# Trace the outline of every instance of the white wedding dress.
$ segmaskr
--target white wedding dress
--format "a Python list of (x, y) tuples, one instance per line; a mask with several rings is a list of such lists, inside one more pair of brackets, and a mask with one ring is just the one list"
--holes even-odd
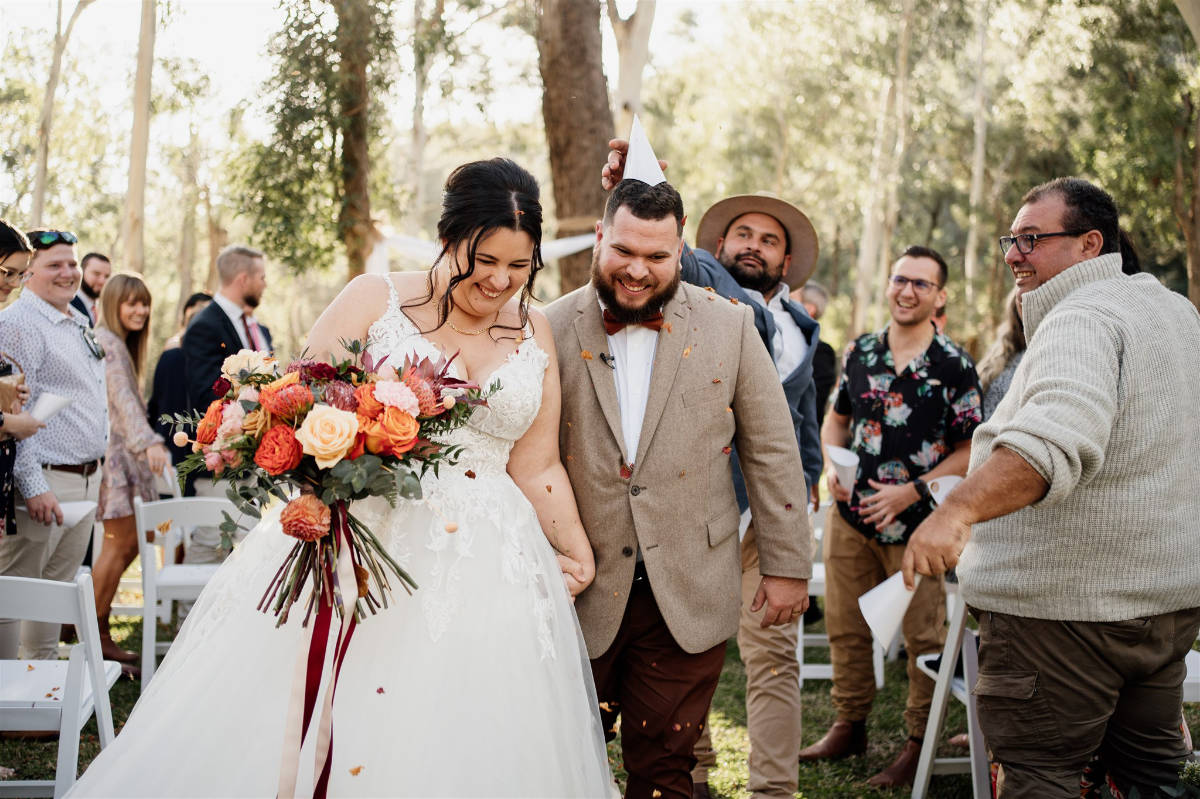
[[(580, 631), (555, 556), (528, 501), (505, 472), (509, 451), (537, 415), (548, 356), (530, 337), (493, 373), (502, 386), (447, 442), (465, 447), (459, 463), (423, 480), (424, 499), (391, 509), (382, 499), (354, 503), (350, 511), (367, 524), (420, 587), (411, 598), (397, 587), (389, 608), (365, 619), (354, 633), (338, 684), (333, 714), (333, 743), (330, 797), (608, 797), (614, 795), (589, 664)], [(175, 643), (113, 745), (101, 752), (70, 795), (84, 797), (269, 797), (276, 796), (286, 713), (296, 658), (308, 639), (299, 608), (282, 628), (255, 607), (293, 540), (280, 532), (277, 508), (237, 547), (194, 605)], [(400, 367), (406, 354), (440, 355), (401, 312), (394, 287), (387, 312), (370, 327), (370, 351)], [(300, 762), (299, 791), (312, 790), (312, 733)], [(455, 534), (445, 532), (446, 520), (458, 523)]]

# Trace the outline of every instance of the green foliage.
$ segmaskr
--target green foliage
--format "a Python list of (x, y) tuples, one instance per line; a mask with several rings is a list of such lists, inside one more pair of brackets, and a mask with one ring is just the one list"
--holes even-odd
[[(269, 140), (252, 145), (240, 160), (242, 210), (254, 216), (254, 232), (265, 248), (295, 271), (331, 266), (339, 240), (338, 221), (343, 201), (341, 161), (346, 122), (337, 99), (340, 58), (336, 44), (339, 22), (334, 3), (323, 0), (285, 0), (286, 17), (270, 48), (277, 69), (263, 90), (268, 96), (267, 113), (273, 126)], [(369, 9), (369, 92), (377, 110), (390, 85), (395, 48), (391, 6), (382, 0), (343, 0), (367, 5)], [(382, 148), (380, 114), (371, 116), (371, 136)]]

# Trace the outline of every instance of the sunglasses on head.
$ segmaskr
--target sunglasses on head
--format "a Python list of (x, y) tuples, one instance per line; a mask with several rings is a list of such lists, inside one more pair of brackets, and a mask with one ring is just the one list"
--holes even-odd
[(76, 235), (68, 231), (45, 230), (43, 231), (36, 231), (28, 234), (27, 237), (32, 245), (38, 249), (46, 249), (57, 244), (61, 244), (74, 245), (78, 240)]

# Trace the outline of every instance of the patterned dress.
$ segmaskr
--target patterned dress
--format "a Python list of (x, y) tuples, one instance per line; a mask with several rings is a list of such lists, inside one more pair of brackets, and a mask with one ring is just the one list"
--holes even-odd
[(130, 353), (124, 341), (111, 331), (103, 327), (95, 329), (95, 335), (105, 352), (105, 361), (108, 407), (110, 426), (99, 496), (97, 519), (104, 520), (132, 516), (134, 496), (141, 496), (144, 501), (154, 501), (159, 494), (145, 457), (145, 450), (152, 445), (164, 443), (162, 437), (151, 428)]

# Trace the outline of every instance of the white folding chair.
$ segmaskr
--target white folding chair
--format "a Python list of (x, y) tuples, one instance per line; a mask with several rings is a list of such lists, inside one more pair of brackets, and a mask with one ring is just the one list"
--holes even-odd
[[(182, 542), (185, 552), (190, 545), (192, 528), (204, 526), (216, 528), (223, 520), (226, 512), (237, 519), (238, 511), (229, 499), (188, 497), (145, 502), (135, 496), (134, 507), (141, 561), (143, 602), (143, 636), (141, 688), (143, 692), (151, 679), (157, 664), (157, 655), (166, 653), (170, 643), (157, 641), (157, 621), (171, 621), (174, 601), (195, 601), (220, 564), (174, 564), (175, 549)], [(160, 547), (162, 551), (162, 568), (158, 564)]]
[(26, 578), (0, 576), (0, 617), (58, 624), (74, 624), (81, 642), (70, 648), (69, 660), (0, 660), (0, 730), (35, 730), (60, 732), (55, 780), (0, 780), (0, 797), (62, 796), (77, 780), (80, 730), (95, 712), (102, 749), (113, 741), (114, 729), (108, 691), (122, 673), (120, 663), (102, 660), (91, 576), (83, 573), (72, 583)]
[[(820, 633), (804, 633), (804, 621), (800, 618), (796, 653), (799, 669), (799, 679), (801, 690), (805, 679), (820, 680), (832, 680), (832, 665), (828, 663), (806, 663), (804, 657), (805, 646), (828, 647), (828, 636)], [(819, 561), (822, 550), (820, 543), (832, 505), (829, 500), (821, 505), (817, 512), (811, 515), (816, 547), (814, 558), (812, 577), (809, 581), (809, 594), (814, 597), (825, 595), (826, 583), (825, 563)], [(884, 685), (884, 646), (880, 641), (874, 641), (872, 661), (877, 689), (882, 689)]]
[[(974, 799), (991, 799), (991, 777), (985, 744), (979, 723), (975, 697), (972, 692), (978, 676), (978, 657), (974, 632), (966, 627), (966, 605), (955, 591), (953, 609), (949, 617), (950, 624), (939, 667), (935, 671), (930, 663), (939, 655), (922, 655), (917, 658), (918, 667), (936, 682), (912, 793), (913, 799), (923, 799), (928, 793), (930, 778), (935, 774), (971, 773)], [(952, 696), (966, 706), (969, 748), (969, 757), (936, 758), (936, 751), (942, 732), (948, 700)], [(955, 669), (961, 657), (963, 677), (955, 677)]]

